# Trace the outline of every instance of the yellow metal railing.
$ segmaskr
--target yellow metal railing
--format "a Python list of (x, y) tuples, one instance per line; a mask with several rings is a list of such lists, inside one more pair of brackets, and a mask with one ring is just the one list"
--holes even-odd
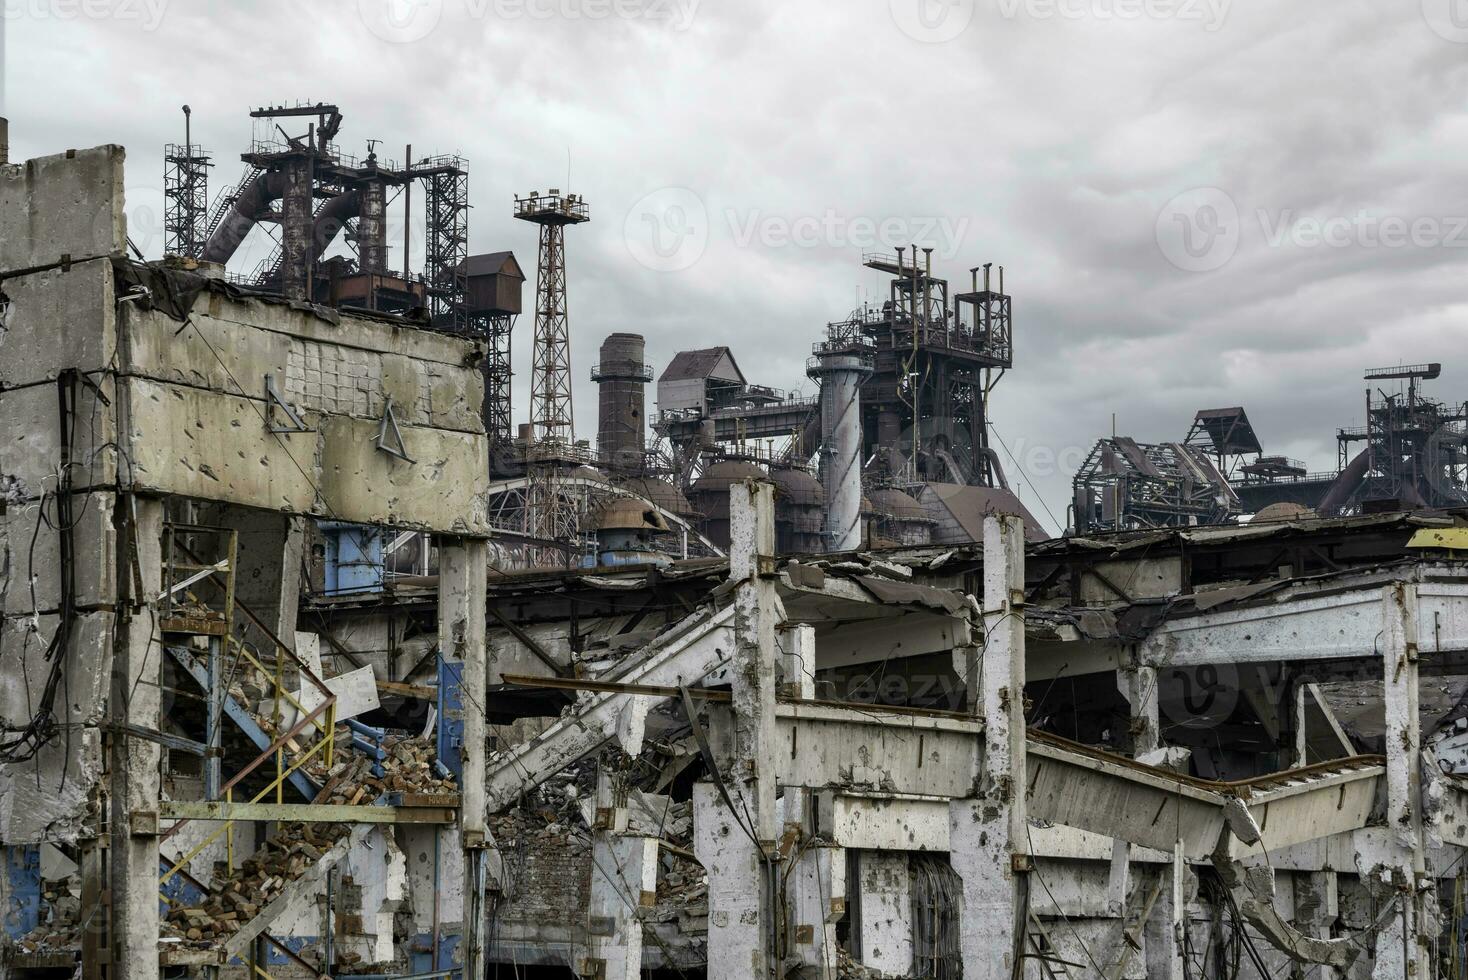
[[(164, 884), (175, 874), (205, 848), (219, 838), (235, 822), (231, 819), (224, 822), (222, 827), (206, 837), (190, 851), (176, 862), (160, 879), (160, 884)], [(302, 765), (308, 759), (326, 745), (324, 741), (318, 741), (288, 768), (269, 783), (250, 803), (258, 803), (273, 790), (277, 789), (281, 782)]]
[[(232, 802), (232, 789), (236, 785), (309, 725), (322, 712), (335, 710), (335, 695), (331, 695), (328, 699), (314, 709), (289, 730), (278, 737), (275, 742), (232, 778), (221, 790)], [(323, 738), (301, 755), (289, 768), (279, 772), (263, 791), (249, 802), (258, 802), (278, 787), (281, 782), (329, 743)], [(165, 882), (209, 843), (216, 839), (234, 821), (226, 821), (224, 827), (209, 836), (206, 840), (173, 866), (161, 879)], [(165, 840), (179, 831), (188, 821), (184, 819), (175, 823), (161, 836)]]

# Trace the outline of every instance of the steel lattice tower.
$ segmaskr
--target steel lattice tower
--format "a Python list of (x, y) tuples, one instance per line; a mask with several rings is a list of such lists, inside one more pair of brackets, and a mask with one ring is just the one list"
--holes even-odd
[(564, 226), (589, 221), (588, 205), (576, 195), (564, 195), (553, 189), (546, 196), (534, 191), (528, 198), (516, 199), (515, 217), (538, 224), (540, 228), (538, 256), (531, 400), (532, 437), (535, 442), (557, 442), (569, 445), (574, 442), (564, 249)]
[(168, 144), (165, 149), (164, 195), (165, 199), (165, 254), (196, 258), (201, 257), (209, 228), (207, 173), (211, 158), (198, 145), (192, 144), (190, 134), (190, 108), (184, 105), (186, 125), (186, 144)]
[(527, 449), (528, 496), (526, 511), (526, 532), (548, 544), (554, 542), (568, 559), (579, 530), (575, 504), (556, 488), (556, 474), (562, 465), (573, 460), (574, 437), (564, 247), (564, 227), (590, 220), (587, 205), (577, 195), (564, 195), (554, 189), (544, 196), (536, 192), (515, 201), (515, 218), (540, 225), (531, 385), (531, 444)]
[(420, 161), (412, 167), (412, 174), (422, 179), (425, 191), (426, 235), (425, 284), (432, 321), (436, 327), (464, 334), (468, 329), (467, 279), (464, 263), (468, 253), (468, 219), (467, 171), (463, 160), (456, 156), (439, 156)]
[(486, 342), (485, 360), (482, 369), (485, 380), (485, 393), (483, 405), (483, 416), (492, 454), (503, 453), (511, 443), (512, 435), (511, 380), (511, 331), (515, 318), (513, 314), (494, 312), (474, 312), (470, 314), (471, 334), (484, 338)]

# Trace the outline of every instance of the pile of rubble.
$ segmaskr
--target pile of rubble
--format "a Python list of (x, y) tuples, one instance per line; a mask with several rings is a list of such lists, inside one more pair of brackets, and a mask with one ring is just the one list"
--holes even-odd
[[(422, 735), (389, 734), (366, 750), (358, 746), (365, 741), (344, 724), (336, 729), (333, 764), (328, 767), (322, 750), (318, 751), (302, 765), (300, 770), (322, 789), (313, 802), (348, 805), (371, 804), (387, 793), (445, 796), (457, 795), (458, 788), (453, 776), (439, 766), (433, 739)], [(254, 714), (254, 719), (272, 740), (280, 735), (270, 717)], [(310, 748), (295, 738), (286, 742), (287, 761)], [(374, 765), (381, 770), (381, 776), (373, 772)]]
[[(163, 935), (179, 941), (208, 945), (224, 940), (243, 926), (350, 831), (350, 825), (323, 823), (288, 823), (267, 839), (257, 852), (232, 871), (217, 865), (211, 889), (200, 901), (171, 909), (165, 918)], [(438, 774), (433, 742), (421, 736), (387, 736), (381, 743), (381, 760), (353, 748), (350, 730), (343, 726), (337, 731), (337, 757), (329, 769), (323, 761), (304, 768), (323, 787), (313, 802), (350, 805), (371, 805), (390, 793), (453, 795), (458, 791), (454, 779)], [(381, 775), (373, 774), (374, 765), (380, 767)]]
[[(323, 787), (314, 802), (353, 805), (374, 802), (386, 793), (446, 796), (457, 795), (458, 788), (452, 776), (440, 774), (436, 767), (436, 752), (431, 740), (421, 736), (388, 736), (382, 743), (384, 758), (377, 760), (352, 748), (350, 739), (339, 731), (336, 739), (342, 755), (329, 770), (323, 762), (312, 768), (309, 775)], [(381, 768), (382, 775), (373, 774), (374, 762)]]
[(208, 894), (196, 904), (177, 907), (169, 911), (165, 921), (174, 928), (177, 937), (194, 942), (211, 942), (224, 939), (238, 930), (279, 894), (348, 832), (347, 825), (294, 823), (286, 825), (265, 841), (261, 848), (232, 872), (216, 866), (216, 877)]
[(15, 946), (21, 952), (27, 954), (74, 951), (80, 946), (80, 904), (79, 899), (80, 879), (76, 875), (66, 879), (42, 882), (43, 913), (46, 920), (17, 940)]

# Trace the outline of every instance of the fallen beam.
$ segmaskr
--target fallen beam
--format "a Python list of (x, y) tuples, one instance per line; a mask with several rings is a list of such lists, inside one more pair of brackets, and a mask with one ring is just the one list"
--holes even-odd
[(444, 805), (404, 806), (306, 804), (232, 803), (220, 801), (162, 801), (159, 806), (159, 818), (213, 821), (264, 821), (381, 824), (453, 824), (456, 820), (457, 807)]

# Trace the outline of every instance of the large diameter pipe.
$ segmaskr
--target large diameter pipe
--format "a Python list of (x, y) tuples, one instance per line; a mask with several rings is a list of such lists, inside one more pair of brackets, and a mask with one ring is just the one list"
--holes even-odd
[(284, 175), (279, 172), (261, 173), (240, 191), (233, 204), (205, 245), (202, 256), (203, 261), (225, 264), (230, 259), (257, 222), (258, 218), (272, 202), (280, 198), (285, 186)]
[(854, 353), (821, 354), (817, 371), (821, 379), (822, 447), (822, 477), (826, 498), (825, 528), (828, 551), (851, 551), (861, 547), (861, 451), (860, 388), (862, 381), (873, 372), (870, 364)]

